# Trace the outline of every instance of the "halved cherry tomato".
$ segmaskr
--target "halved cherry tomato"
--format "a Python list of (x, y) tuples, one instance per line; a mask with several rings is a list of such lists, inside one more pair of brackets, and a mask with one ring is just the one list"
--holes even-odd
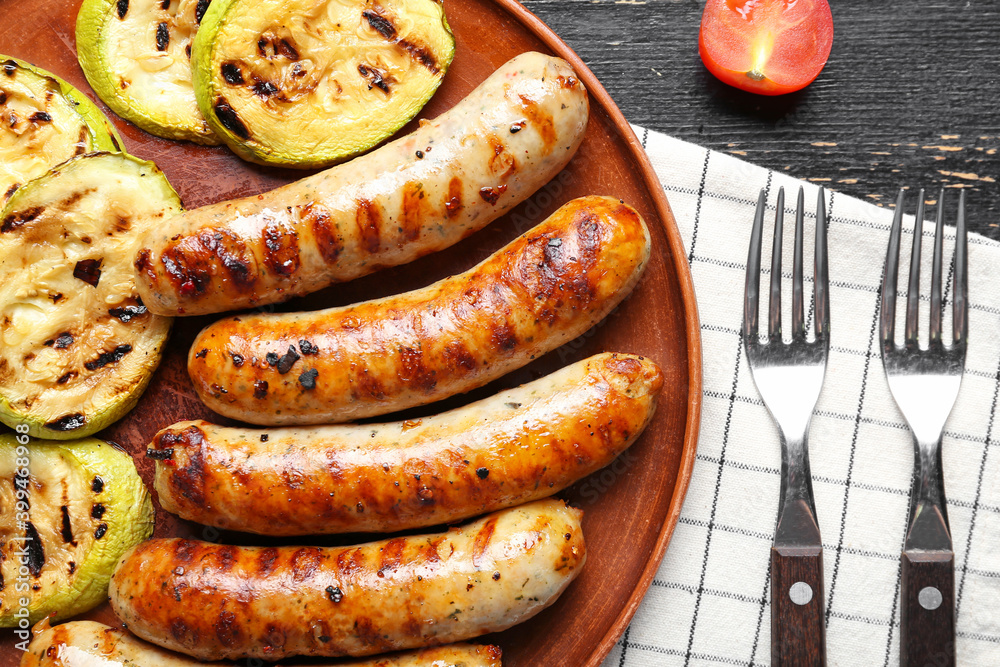
[(698, 49), (705, 66), (720, 80), (743, 90), (766, 95), (778, 95), (793, 92), (806, 86), (816, 78), (826, 63), (832, 47), (833, 25), (830, 7), (827, 0), (708, 0), (702, 18)]

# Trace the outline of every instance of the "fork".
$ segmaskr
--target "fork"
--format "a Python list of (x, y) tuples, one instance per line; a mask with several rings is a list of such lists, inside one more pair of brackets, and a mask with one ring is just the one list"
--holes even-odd
[(791, 343), (783, 342), (781, 324), (781, 262), (784, 191), (781, 187), (777, 199), (771, 267), (767, 342), (761, 342), (758, 333), (758, 303), (763, 222), (767, 195), (763, 189), (758, 200), (748, 255), (744, 306), (743, 343), (752, 377), (763, 400), (779, 428), (782, 458), (779, 511), (771, 553), (771, 649), (773, 666), (826, 665), (822, 548), (813, 495), (807, 444), (808, 427), (823, 383), (829, 348), (829, 307), (825, 191), (821, 187), (817, 201), (814, 265), (815, 338), (807, 340), (803, 291), (803, 241), (804, 193), (800, 187), (796, 209), (793, 265)]
[(915, 469), (910, 496), (909, 519), (901, 558), (900, 667), (946, 666), (955, 664), (954, 556), (946, 508), (941, 461), (941, 440), (943, 429), (957, 397), (965, 365), (968, 322), (967, 246), (964, 191), (959, 196), (953, 278), (953, 342), (947, 346), (942, 340), (942, 253), (945, 192), (942, 188), (938, 201), (932, 267), (928, 347), (921, 350), (918, 335), (921, 240), (924, 212), (924, 190), (920, 190), (916, 212), (907, 297), (904, 342), (900, 347), (894, 341), (896, 291), (904, 189), (899, 192), (889, 241), (881, 291), (880, 336), (883, 364), (891, 393), (914, 435)]

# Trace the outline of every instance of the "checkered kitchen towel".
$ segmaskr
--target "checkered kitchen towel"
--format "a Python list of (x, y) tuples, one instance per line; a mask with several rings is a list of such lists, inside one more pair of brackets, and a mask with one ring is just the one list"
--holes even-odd
[[(779, 186), (784, 186), (790, 211), (801, 181), (643, 128), (635, 128), (665, 189), (685, 243), (697, 293), (704, 353), (704, 397), (698, 454), (684, 508), (665, 559), (634, 620), (605, 663), (605, 667), (756, 665), (770, 664), (769, 551), (777, 512), (780, 458), (777, 431), (755, 388), (740, 346), (743, 286), (749, 234), (759, 189), (767, 187), (770, 210), (765, 229), (764, 266), (768, 266), (773, 205)], [(911, 435), (889, 392), (881, 364), (877, 338), (877, 302), (892, 211), (828, 191), (831, 298), (831, 349), (825, 383), (810, 430), (810, 452), (817, 509), (824, 545), (828, 661), (832, 667), (898, 665), (900, 553), (907, 516), (913, 457)], [(1000, 666), (1000, 420), (995, 424), (1000, 374), (1000, 243), (970, 234), (970, 345), (960, 397), (946, 427), (944, 442), (945, 483), (956, 558), (957, 648), (959, 665)], [(818, 186), (806, 183), (807, 214), (814, 212)], [(924, 225), (924, 258), (929, 258), (933, 226)], [(792, 233), (787, 212), (784, 257), (790, 258)], [(900, 276), (906, 276), (908, 250), (904, 250)], [(977, 215), (973, 197), (967, 207), (970, 219)], [(929, 259), (922, 292), (929, 293)], [(790, 264), (786, 281), (783, 292), (790, 295)], [(904, 228), (904, 249), (913, 240)], [(952, 252), (946, 237), (946, 259)]]

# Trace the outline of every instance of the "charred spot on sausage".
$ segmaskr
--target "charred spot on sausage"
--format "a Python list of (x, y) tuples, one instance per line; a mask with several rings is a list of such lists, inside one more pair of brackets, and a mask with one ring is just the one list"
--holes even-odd
[(116, 7), (117, 15), (120, 20), (124, 20), (129, 8), (129, 0), (117, 0)]
[(332, 602), (336, 604), (342, 601), (344, 596), (343, 593), (339, 587), (328, 586), (325, 590), (329, 598)]
[(159, 449), (147, 448), (146, 453), (146, 457), (155, 460), (173, 460), (174, 448), (169, 448)]
[[(295, 349), (295, 347), (290, 345), (287, 351), (276, 363), (276, 368), (280, 374), (284, 375), (289, 372), (296, 362), (301, 358)], [(270, 363), (270, 354), (268, 360)]]
[(195, 354), (195, 358), (202, 359), (206, 357), (208, 353), (208, 348), (203, 348)]
[(319, 353), (319, 348), (306, 339), (301, 339), (298, 341), (300, 350), (303, 355), (315, 355)]
[[(268, 392), (268, 381), (256, 380), (254, 383), (254, 390), (253, 395), (255, 399), (262, 399), (266, 397)], [(266, 435), (262, 435), (262, 441), (266, 441)]]
[(316, 385), (316, 379), (318, 375), (318, 370), (314, 368), (307, 370), (300, 374), (298, 380), (303, 389), (310, 390), (315, 389)]

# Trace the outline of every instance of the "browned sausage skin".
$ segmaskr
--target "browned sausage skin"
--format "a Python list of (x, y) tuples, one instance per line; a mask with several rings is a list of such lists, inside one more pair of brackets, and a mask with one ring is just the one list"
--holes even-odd
[[(73, 621), (50, 627), (47, 620), (38, 622), (33, 630), (34, 637), (27, 651), (21, 660), (20, 667), (234, 667), (233, 663), (215, 663), (209, 665), (149, 644), (122, 630), (91, 621)], [(493, 645), (453, 644), (450, 645), (364, 659), (326, 667), (501, 667), (501, 649)]]
[(607, 315), (636, 285), (649, 259), (649, 233), (639, 213), (615, 198), (591, 196), (572, 200), (544, 221), (472, 269), (419, 290), (349, 306), (305, 313), (245, 315), (221, 320), (205, 328), (194, 341), (187, 364), (195, 390), (206, 405), (221, 414), (255, 424), (310, 424), (343, 422), (425, 404), (481, 386), (580, 335)]
[(157, 433), (147, 454), (156, 460), (155, 486), (162, 507), (186, 519), (222, 528), (269, 535), (300, 535), (348, 532), (392, 532), (453, 522), (551, 495), (608, 464), (634, 442), (652, 417), (663, 378), (655, 363), (634, 355), (603, 353), (571, 365), (538, 380), (472, 404), (428, 418), (383, 424), (300, 427), (258, 430), (222, 427), (202, 421), (178, 423)]
[(282, 301), (367, 274), (384, 267), (399, 265), (451, 245), (504, 214), (556, 175), (566, 165), (583, 140), (589, 112), (587, 92), (565, 60), (534, 52), (521, 54), (504, 65), (452, 109), (405, 136), (356, 159), (261, 195), (206, 206), (178, 215), (144, 238), (135, 260), (138, 292), (151, 313), (189, 315), (226, 311)]
[(586, 556), (580, 520), (583, 513), (551, 498), (491, 514), (475, 522), (443, 533), (396, 538), (350, 547), (237, 547), (180, 539), (155, 539), (139, 544), (120, 560), (109, 589), (112, 608), (132, 632), (149, 642), (205, 660), (257, 657), (274, 660), (294, 655), (315, 656), (365, 655), (455, 642), (506, 629), (531, 617), (554, 602), (581, 570)]
[[(72, 621), (51, 627), (45, 619), (35, 625), (31, 644), (21, 660), (21, 667), (236, 667), (231, 663), (213, 663), (209, 665), (147, 643), (125, 631), (92, 621)], [(326, 667), (500, 667), (500, 646), (469, 644), (452, 644), (448, 645), (338, 663)]]

